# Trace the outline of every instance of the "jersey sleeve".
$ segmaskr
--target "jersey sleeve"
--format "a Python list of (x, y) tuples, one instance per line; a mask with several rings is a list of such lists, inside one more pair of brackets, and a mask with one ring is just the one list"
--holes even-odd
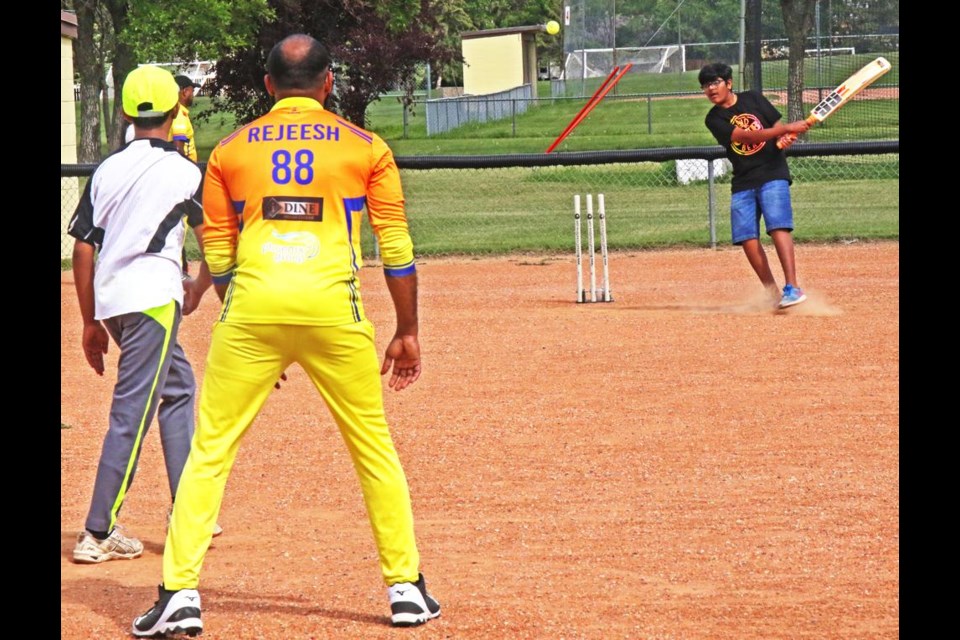
[(232, 277), (236, 264), (236, 252), (239, 230), (238, 216), (222, 176), (219, 160), (219, 146), (210, 155), (203, 183), (202, 202), (204, 227), (203, 240), (203, 253), (211, 274), (215, 283), (220, 284), (228, 282)]
[(188, 122), (180, 111), (175, 117), (171, 126), (170, 134), (172, 140), (185, 141), (183, 142), (189, 141)]
[(68, 234), (78, 240), (98, 247), (103, 243), (104, 229), (96, 227), (94, 222), (91, 189), (93, 178), (87, 181), (83, 194), (68, 225)]
[(723, 118), (718, 112), (712, 110), (706, 115), (705, 124), (719, 144), (725, 147), (730, 145), (734, 126), (729, 120)]
[(771, 126), (782, 119), (782, 115), (776, 107), (764, 96), (760, 93), (756, 92), (759, 113)]
[(367, 193), (367, 206), (370, 222), (379, 244), (385, 275), (396, 277), (407, 275), (415, 272), (415, 266), (412, 241), (404, 208), (404, 200), (399, 172), (391, 150), (378, 136), (373, 141), (374, 167), (369, 181)]

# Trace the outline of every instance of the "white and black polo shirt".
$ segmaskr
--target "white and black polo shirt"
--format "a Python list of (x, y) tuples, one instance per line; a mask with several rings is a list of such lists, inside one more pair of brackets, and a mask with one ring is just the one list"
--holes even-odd
[(173, 143), (154, 139), (138, 139), (107, 157), (97, 168), (88, 182), (68, 228), (68, 233), (79, 241), (91, 244), (99, 249), (94, 282), (97, 320), (145, 310), (168, 303), (172, 299), (183, 302), (181, 256), (185, 235), (184, 218), (193, 227), (204, 222), (199, 194), (202, 175), (198, 166), (180, 154)]

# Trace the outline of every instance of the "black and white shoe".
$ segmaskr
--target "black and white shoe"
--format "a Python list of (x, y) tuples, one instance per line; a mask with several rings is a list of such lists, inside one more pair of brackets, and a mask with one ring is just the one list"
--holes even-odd
[(400, 627), (407, 627), (420, 625), (440, 615), (440, 604), (427, 591), (423, 575), (419, 574), (418, 581), (414, 583), (405, 582), (392, 585), (387, 589), (391, 608), (392, 625)]
[(159, 585), (159, 598), (149, 610), (134, 620), (132, 627), (133, 635), (139, 637), (165, 637), (169, 635), (185, 635), (194, 637), (202, 633), (201, 608), (200, 595), (196, 589), (183, 589), (175, 591), (168, 591)]

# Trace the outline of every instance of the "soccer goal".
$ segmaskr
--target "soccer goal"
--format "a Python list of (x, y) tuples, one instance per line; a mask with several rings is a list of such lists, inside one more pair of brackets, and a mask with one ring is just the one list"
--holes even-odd
[(805, 49), (806, 56), (811, 57), (821, 57), (845, 55), (856, 55), (855, 47), (835, 47), (833, 48)]
[(633, 65), (631, 72), (662, 73), (685, 71), (686, 53), (686, 45), (667, 45), (648, 47), (630, 47), (583, 49), (574, 50), (566, 55), (563, 78), (570, 80), (584, 78), (606, 77), (617, 66), (622, 67), (629, 63)]

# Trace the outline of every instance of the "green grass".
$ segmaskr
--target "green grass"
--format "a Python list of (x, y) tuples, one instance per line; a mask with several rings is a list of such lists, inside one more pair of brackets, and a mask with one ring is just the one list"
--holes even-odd
[[(804, 79), (807, 87), (821, 86), (831, 89), (838, 85), (860, 68), (877, 58), (881, 54), (872, 53), (847, 56), (827, 56), (819, 58), (806, 57), (804, 61)], [(787, 83), (788, 60), (764, 61), (762, 69), (764, 87), (785, 87)], [(876, 86), (899, 86), (899, 51), (882, 53), (881, 55), (891, 63), (891, 70), (876, 82)]]
[[(572, 194), (604, 193), (607, 205), (610, 249), (624, 249), (674, 245), (710, 245), (707, 184), (680, 185), (675, 179), (675, 162), (571, 167), (550, 167), (472, 170), (402, 171), (411, 230), (419, 255), (470, 254), (497, 254), (518, 251), (566, 251), (572, 246)], [(896, 238), (899, 234), (899, 156), (862, 156), (851, 158), (803, 158), (792, 164), (795, 180), (793, 189), (798, 241), (831, 240), (852, 237)], [(720, 180), (715, 189), (717, 237), (720, 242), (729, 242), (729, 180)], [(373, 244), (367, 228), (362, 237), (367, 257)]]
[[(673, 246), (710, 246), (707, 184), (680, 185), (675, 178), (675, 162), (649, 163), (569, 167), (546, 167), (473, 170), (402, 170), (411, 233), (419, 256), (460, 255), (492, 255), (516, 252), (563, 252), (572, 250), (572, 194), (605, 193), (610, 247), (615, 250)], [(853, 238), (895, 239), (899, 237), (899, 155), (816, 158), (798, 158), (791, 161), (797, 242), (830, 241)], [(719, 243), (729, 243), (729, 176), (719, 179), (714, 191), (716, 236)], [(368, 223), (364, 222), (361, 238), (365, 258), (372, 258), (374, 245)], [(193, 234), (187, 234), (188, 258), (195, 262), (200, 256)], [(61, 261), (62, 269), (69, 268), (69, 260)]]

